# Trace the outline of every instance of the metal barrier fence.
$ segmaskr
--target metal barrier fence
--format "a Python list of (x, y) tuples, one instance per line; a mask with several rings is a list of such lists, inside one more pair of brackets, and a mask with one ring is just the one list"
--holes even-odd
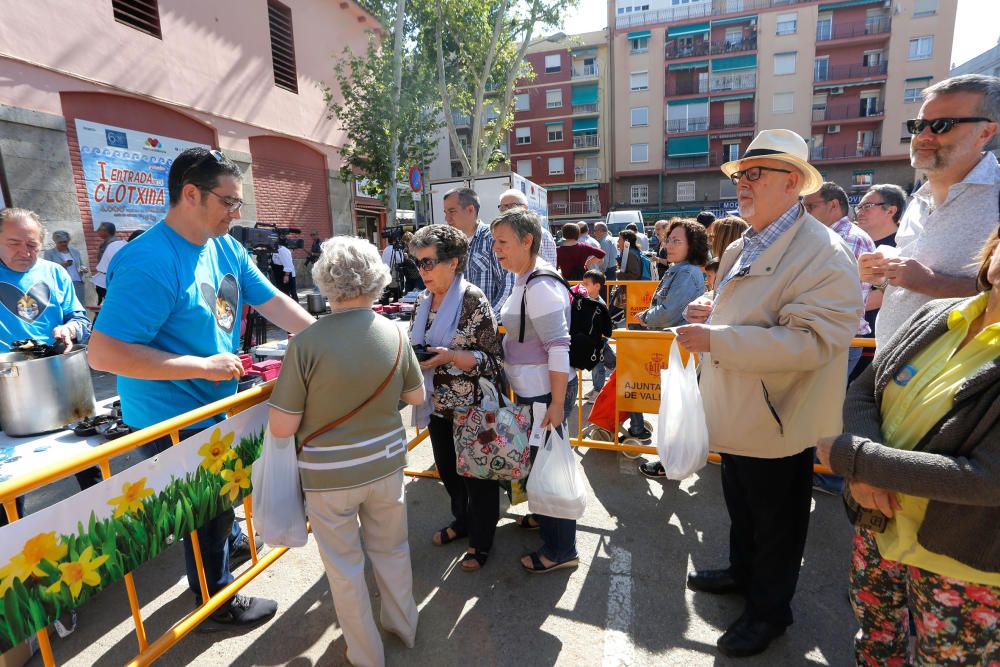
[[(175, 446), (179, 441), (179, 431), (220, 413), (231, 416), (267, 400), (275, 386), (273, 381), (96, 447), (93, 451), (73, 457), (63, 463), (40, 469), (0, 484), (0, 500), (11, 522), (19, 519), (15, 501), (16, 497), (61, 479), (73, 473), (98, 465), (105, 480), (111, 477), (110, 460), (164, 436), (169, 436)], [(243, 498), (252, 563), (250, 567), (213, 596), (209, 596), (196, 530), (189, 534), (196, 566), (203, 604), (182, 619), (151, 643), (147, 638), (132, 572), (125, 573), (124, 580), (134, 624), (139, 651), (127, 667), (141, 667), (150, 664), (217, 610), (231, 597), (287, 552), (287, 548), (275, 548), (262, 557), (258, 556), (252, 520), (251, 494)], [(577, 436), (570, 439), (572, 446), (634, 454), (656, 454), (656, 447), (621, 443), (616, 428), (612, 442), (583, 438), (584, 425), (583, 416), (584, 397), (582, 372), (577, 370)], [(55, 663), (47, 628), (43, 629), (36, 634), (44, 666), (54, 667)], [(430, 435), (428, 430), (419, 428), (414, 438), (408, 442), (407, 450), (412, 450)], [(412, 476), (438, 478), (436, 470), (406, 470), (405, 474)], [(853, 339), (852, 346), (875, 347), (875, 339)], [(675, 336), (669, 332), (647, 332), (663, 337), (665, 350)], [(823, 473), (833, 472), (818, 464), (813, 470)], [(709, 461), (719, 461), (719, 455), (709, 454)], [(609, 285), (628, 285), (622, 281), (609, 281)]]
[[(92, 451), (71, 458), (65, 462), (37, 470), (0, 484), (0, 500), (11, 522), (19, 519), (15, 501), (16, 497), (95, 465), (99, 466), (104, 480), (111, 477), (110, 460), (164, 436), (169, 436), (173, 444), (178, 444), (180, 430), (221, 413), (231, 416), (267, 400), (273, 389), (274, 381), (186, 413), (97, 447)], [(243, 498), (252, 562), (251, 566), (215, 595), (209, 596), (196, 530), (189, 533), (203, 603), (151, 643), (147, 638), (132, 572), (125, 573), (124, 580), (140, 652), (128, 663), (129, 667), (139, 667), (150, 664), (224, 604), (231, 597), (284, 554), (287, 548), (275, 548), (262, 557), (258, 557), (252, 521), (251, 495)], [(44, 665), (53, 667), (55, 663), (47, 628), (43, 629), (36, 634)]]

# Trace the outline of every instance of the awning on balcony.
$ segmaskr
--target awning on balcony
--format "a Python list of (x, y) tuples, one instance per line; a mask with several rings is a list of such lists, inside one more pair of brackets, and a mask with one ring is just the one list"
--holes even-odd
[(755, 54), (738, 56), (713, 60), (711, 63), (712, 72), (733, 71), (738, 70), (755, 68), (757, 64), (757, 59)]
[(921, 76), (917, 77), (913, 77), (907, 78), (904, 80), (907, 82), (930, 81), (934, 78), (931, 76)]
[(668, 65), (668, 71), (676, 71), (703, 68), (707, 68), (710, 61), (704, 60), (702, 61), (698, 61)]
[(573, 119), (573, 133), (576, 134), (578, 133), (596, 131), (598, 128), (598, 119), (594, 117), (589, 118), (577, 118)]
[(712, 21), (711, 25), (714, 26), (741, 23), (752, 21), (756, 21), (757, 17), (756, 15), (749, 15), (733, 18), (729, 18)]
[(694, 24), (669, 28), (666, 37), (671, 38), (694, 35), (710, 32), (710, 24), (706, 22), (702, 23)]
[(705, 97), (706, 98), (697, 98), (677, 100), (671, 100), (667, 102), (668, 106), (681, 106), (693, 104), (706, 104), (709, 102), (709, 98)]
[(643, 38), (647, 38), (651, 36), (651, 30), (646, 30), (642, 31), (628, 32), (627, 37), (629, 40)]
[(571, 57), (586, 56), (597, 56), (597, 48), (589, 48), (571, 49)]
[(755, 94), (751, 93), (747, 93), (745, 94), (726, 95), (720, 96), (714, 96), (711, 98), (711, 102), (738, 101), (736, 100), (753, 99)]
[(877, 4), (882, 4), (882, 0), (840, 0), (842, 1), (828, 3), (819, 5), (818, 10), (819, 12), (850, 7)]
[[(869, 80), (869, 81), (834, 84), (818, 85), (814, 86), (814, 91), (820, 91), (827, 90), (850, 87), (870, 87), (874, 85), (880, 85), (884, 81), (875, 81)], [(885, 75), (880, 75), (880, 79), (885, 78)]]
[(597, 84), (590, 84), (588, 85), (576, 86), (572, 88), (571, 104), (575, 106), (579, 105), (596, 104), (598, 101), (598, 88)]
[(563, 121), (547, 121), (549, 122), (545, 122), (545, 126), (552, 126), (563, 125)]
[(709, 151), (709, 140), (707, 135), (673, 138), (668, 139), (667, 144), (667, 149), (668, 157), (678, 157), (707, 155)]

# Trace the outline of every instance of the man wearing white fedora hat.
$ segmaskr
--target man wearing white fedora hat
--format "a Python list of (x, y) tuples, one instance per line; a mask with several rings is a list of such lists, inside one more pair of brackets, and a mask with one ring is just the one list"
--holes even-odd
[(791, 607), (804, 548), (810, 511), (814, 443), (821, 435), (840, 432), (848, 348), (863, 311), (855, 257), (839, 236), (806, 212), (798, 198), (818, 190), (824, 180), (809, 162), (806, 142), (792, 130), (763, 130), (748, 147), (742, 159), (723, 164), (722, 171), (736, 183), (739, 211), (751, 228), (723, 254), (718, 271), (719, 281), (713, 300), (702, 298), (687, 307), (688, 325), (677, 328), (678, 341), (689, 351), (705, 353), (700, 380), (712, 450), (722, 454), (722, 486), (731, 521), (729, 566), (723, 569), (694, 571), (688, 575), (688, 586), (697, 591), (720, 594), (739, 593), (746, 597), (745, 611), (716, 642), (721, 652), (735, 657), (759, 654), (793, 622)]

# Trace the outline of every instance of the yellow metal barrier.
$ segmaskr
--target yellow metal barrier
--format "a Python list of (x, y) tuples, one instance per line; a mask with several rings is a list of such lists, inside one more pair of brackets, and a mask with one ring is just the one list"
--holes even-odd
[[(169, 436), (173, 444), (178, 444), (180, 430), (221, 413), (231, 416), (267, 400), (275, 386), (273, 381), (125, 436), (71, 458), (65, 462), (36, 470), (0, 484), (0, 499), (10, 521), (19, 519), (15, 501), (16, 497), (94, 465), (98, 465), (105, 480), (111, 477), (109, 460), (165, 436)], [(275, 548), (262, 558), (258, 558), (252, 522), (251, 497), (247, 495), (243, 500), (247, 524), (247, 533), (251, 543), (252, 565), (229, 585), (210, 597), (208, 591), (196, 530), (189, 534), (196, 566), (203, 604), (182, 619), (165, 633), (150, 644), (146, 635), (132, 572), (126, 573), (124, 579), (140, 652), (127, 665), (138, 667), (150, 664), (224, 604), (233, 595), (284, 554), (288, 549)], [(43, 628), (37, 635), (44, 666), (53, 667), (55, 663), (47, 629)]]

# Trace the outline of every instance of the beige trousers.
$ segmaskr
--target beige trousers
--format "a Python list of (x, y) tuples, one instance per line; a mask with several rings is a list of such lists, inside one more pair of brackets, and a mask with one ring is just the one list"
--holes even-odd
[(347, 644), (347, 659), (357, 667), (384, 667), (385, 661), (382, 640), (374, 620), (364, 573), (364, 553), (360, 540), (362, 533), (381, 598), (380, 622), (384, 629), (395, 634), (410, 648), (414, 644), (418, 618), (418, 612), (412, 591), (412, 576), (402, 471), (377, 481), (354, 489), (305, 493), (307, 514), (324, 563), (338, 620)]

